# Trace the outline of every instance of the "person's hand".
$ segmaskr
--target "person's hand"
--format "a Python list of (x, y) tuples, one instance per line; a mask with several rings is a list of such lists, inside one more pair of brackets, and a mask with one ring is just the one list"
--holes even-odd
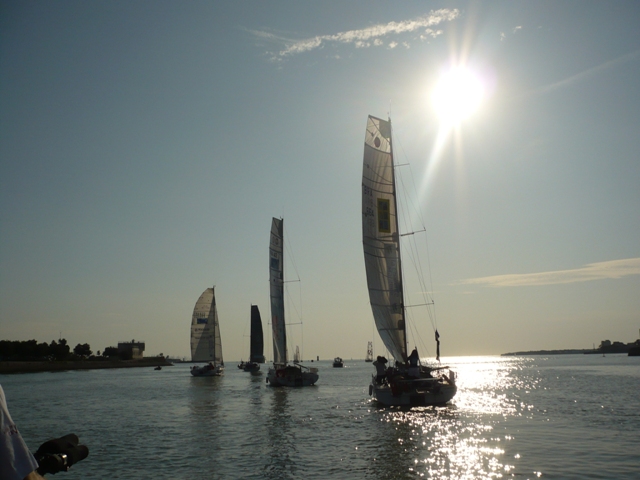
[(88, 456), (89, 452), (87, 447), (83, 445), (79, 445), (79, 438), (74, 434), (69, 434), (65, 436), (47, 441), (40, 446), (34, 455), (39, 464), (38, 473), (42, 475), (47, 473), (54, 474), (61, 471), (66, 471), (74, 464), (82, 460)]

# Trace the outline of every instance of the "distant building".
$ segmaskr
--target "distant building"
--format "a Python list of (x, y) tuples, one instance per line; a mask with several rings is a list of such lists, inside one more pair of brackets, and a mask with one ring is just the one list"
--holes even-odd
[(594, 352), (610, 353), (628, 353), (635, 345), (638, 341), (631, 343), (626, 344), (622, 342), (617, 341), (603, 340), (597, 350), (594, 350)]
[(130, 342), (118, 342), (118, 352), (121, 358), (128, 359), (142, 359), (145, 348), (145, 343), (133, 340)]

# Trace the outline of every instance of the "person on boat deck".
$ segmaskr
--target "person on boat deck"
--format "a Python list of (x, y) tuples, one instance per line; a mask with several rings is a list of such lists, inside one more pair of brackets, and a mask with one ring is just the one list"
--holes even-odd
[(376, 384), (382, 384), (385, 380), (387, 376), (386, 365), (388, 361), (385, 357), (381, 356), (377, 356), (377, 360), (372, 363), (376, 368)]
[(407, 373), (409, 377), (418, 378), (420, 374), (419, 363), (419, 355), (415, 347), (408, 358), (408, 363), (409, 365)]

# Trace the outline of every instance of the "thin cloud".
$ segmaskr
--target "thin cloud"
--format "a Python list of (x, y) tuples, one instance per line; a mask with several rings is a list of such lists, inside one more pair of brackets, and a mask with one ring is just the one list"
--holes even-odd
[(546, 93), (557, 89), (566, 87), (593, 76), (603, 71), (614, 67), (618, 65), (637, 58), (640, 54), (640, 50), (636, 50), (615, 59), (608, 61), (572, 76), (550, 85), (542, 87), (534, 92), (532, 93)]
[[(440, 36), (444, 31), (431, 28), (444, 22), (451, 21), (459, 17), (460, 13), (458, 9), (440, 9), (411, 20), (374, 25), (367, 28), (342, 32), (330, 35), (322, 35), (300, 40), (287, 39), (264, 31), (251, 31), (255, 36), (261, 39), (277, 43), (282, 43), (286, 46), (276, 53), (272, 53), (272, 60), (282, 60), (288, 57), (322, 48), (329, 44), (350, 44), (358, 48), (365, 48), (384, 45), (383, 37), (396, 36), (408, 33), (419, 32), (419, 41)], [(387, 46), (394, 48), (400, 43), (392, 40)], [(401, 42), (405, 47), (409, 48), (408, 42)]]
[(632, 275), (640, 275), (640, 258), (625, 259), (588, 264), (582, 268), (526, 274), (509, 274), (463, 280), (460, 284), (472, 284), (496, 287), (537, 286), (574, 283), (607, 279), (617, 279)]
[[(517, 26), (512, 29), (511, 34), (515, 35), (517, 33), (521, 30), (522, 30), (522, 26)], [(501, 32), (500, 35), (500, 41), (502, 41), (506, 40), (507, 36), (508, 35), (504, 32)]]

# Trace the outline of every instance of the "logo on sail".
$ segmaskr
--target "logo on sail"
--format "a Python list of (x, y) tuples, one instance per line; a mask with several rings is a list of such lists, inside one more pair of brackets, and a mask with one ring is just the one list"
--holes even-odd
[(378, 198), (377, 201), (378, 223), (378, 231), (382, 233), (390, 233), (391, 229), (390, 214), (390, 203), (389, 199)]

